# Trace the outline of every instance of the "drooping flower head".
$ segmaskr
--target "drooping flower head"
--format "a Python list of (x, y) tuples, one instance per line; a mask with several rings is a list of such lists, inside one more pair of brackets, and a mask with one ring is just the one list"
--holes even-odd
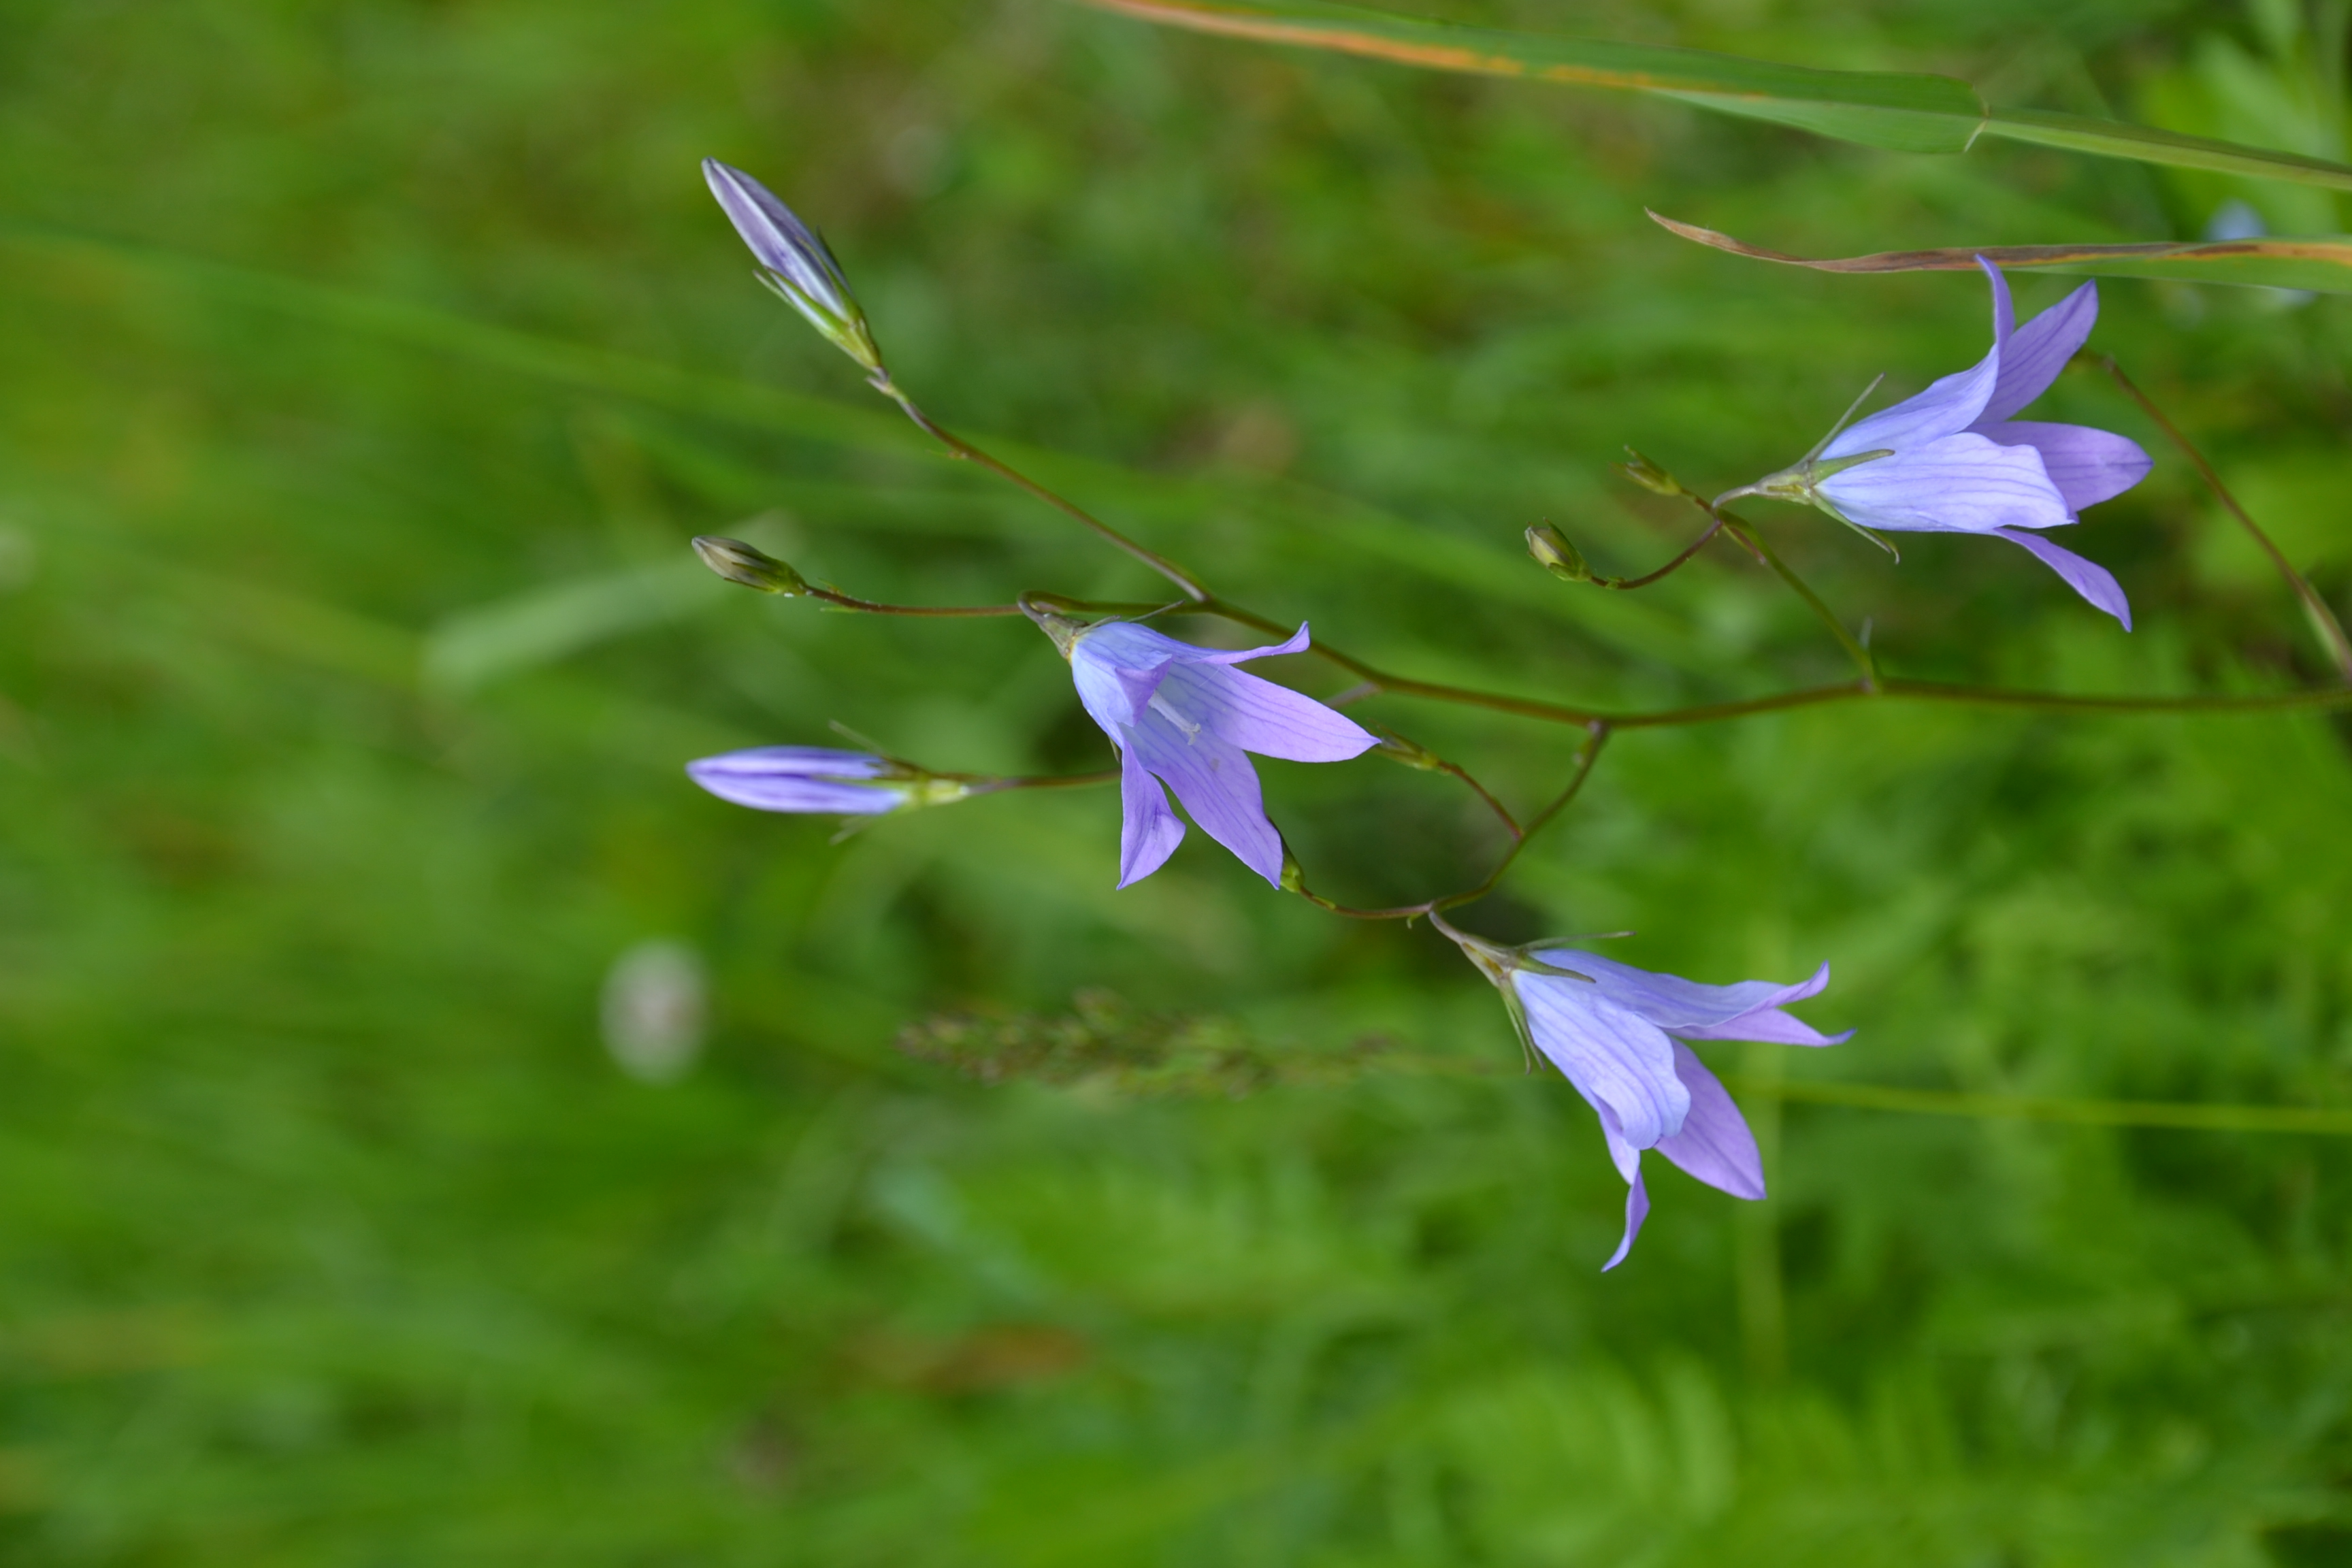
[(733, 752), (688, 763), (688, 777), (709, 793), (738, 805), (769, 812), (857, 816), (880, 815), (910, 806), (948, 804), (976, 793), (971, 781), (938, 775), (870, 753), (815, 747), (770, 746)]
[(824, 335), (874, 375), (881, 373), (881, 356), (864, 315), (838, 264), (822, 237), (755, 178), (716, 159), (705, 158), (701, 165), (708, 184), (735, 228), (761, 265), (761, 279)]
[(1994, 343), (1979, 365), (1938, 380), (1920, 394), (1841, 429), (1796, 466), (1719, 498), (1759, 495), (1811, 504), (1849, 524), (1872, 531), (1942, 531), (1991, 534), (2020, 544), (2053, 568), (2085, 600), (2130, 627), (2129, 605), (2111, 573), (2047, 541), (2038, 531), (2076, 523), (2080, 509), (2121, 494), (2146, 476), (2152, 464), (2145, 451), (2126, 437), (2084, 426), (2014, 420), (2013, 416), (2042, 394), (2086, 339), (2098, 314), (2096, 285), (2089, 282), (2021, 326), (2016, 326), (2010, 289), (1999, 268), (1979, 258), (1992, 288)]
[(1303, 762), (1347, 761), (1379, 743), (1377, 737), (1319, 701), (1233, 668), (1248, 660), (1303, 651), (1310, 645), (1307, 625), (1282, 644), (1234, 652), (1188, 645), (1134, 622), (1113, 620), (1089, 625), (1035, 605), (1024, 605), (1069, 661), (1080, 702), (1120, 752), (1123, 817), (1119, 887), (1124, 888), (1159, 869), (1186, 833), (1162, 789), (1171, 789), (1196, 824), (1272, 885), (1281, 886), (1285, 849), (1280, 836), (1265, 816), (1258, 777), (1247, 753)]
[(1524, 1042), (1561, 1071), (1600, 1118), (1612, 1159), (1629, 1186), (1623, 1237), (1602, 1270), (1613, 1269), (1628, 1254), (1651, 1207), (1641, 1171), (1641, 1153), (1652, 1148), (1696, 1178), (1738, 1197), (1760, 1200), (1765, 1194), (1761, 1161), (1752, 1134), (1728, 1093), (1684, 1041), (1732, 1039), (1822, 1047), (1843, 1042), (1853, 1032), (1826, 1037), (1780, 1009), (1818, 994), (1829, 984), (1829, 966), (1793, 986), (1754, 981), (1715, 986), (1638, 969), (1591, 952), (1547, 944), (1508, 949), (1432, 919), (1499, 990)]

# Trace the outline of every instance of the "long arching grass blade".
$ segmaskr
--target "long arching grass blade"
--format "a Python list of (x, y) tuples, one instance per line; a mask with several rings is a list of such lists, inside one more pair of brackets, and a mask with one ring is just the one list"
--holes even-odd
[(1173, 26), (1447, 70), (1646, 92), (1738, 116), (1781, 123), (1836, 139), (1896, 151), (1959, 153), (1988, 135), (2115, 158), (2352, 190), (2352, 166), (2092, 118), (2042, 111), (1990, 109), (1971, 86), (1939, 75), (1823, 70), (1699, 51), (1464, 26), (1311, 0), (1264, 5), (1228, 0), (1082, 0), (1095, 7)]
[(1843, 258), (1805, 258), (1761, 247), (1716, 231), (1649, 213), (1654, 221), (1682, 237), (1731, 254), (1827, 272), (1865, 274), (1933, 270), (1973, 270), (1979, 256), (2005, 268), (2352, 293), (2352, 238), (2265, 238), (2194, 243), (1962, 247), (1879, 253)]

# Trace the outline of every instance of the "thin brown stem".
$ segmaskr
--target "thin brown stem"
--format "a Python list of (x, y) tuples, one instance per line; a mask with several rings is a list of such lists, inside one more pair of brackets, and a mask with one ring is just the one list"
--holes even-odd
[(827, 588), (812, 584), (800, 595), (817, 599), (839, 608), (857, 613), (920, 617), (987, 617), (1021, 616), (1022, 612), (1017, 605), (957, 606), (910, 606), (891, 605), (865, 600)]
[(1592, 580), (1595, 584), (1609, 589), (1622, 591), (1636, 590), (1652, 584), (1668, 576), (1694, 559), (1726, 527), (1725, 519), (1715, 517), (1708, 527), (1686, 548), (1664, 565), (1647, 574), (1634, 578), (1610, 578), (1595, 576)]
[(898, 405), (912, 422), (942, 445), (951, 457), (982, 467), (1068, 516), (1107, 542), (1169, 580), (1192, 601), (1202, 602), (1209, 597), (1208, 592), (1191, 574), (1128, 537), (1068, 500), (1010, 467), (934, 422), (884, 373), (877, 373), (871, 384)]
[(2352, 685), (2352, 641), (2325, 599), (2238, 502), (2203, 454), (2108, 354), (2094, 360), (2163, 432), (2168, 441), (2190, 463), (2210, 492), (2264, 552), (2300, 603), (2315, 633), (2347, 685)]

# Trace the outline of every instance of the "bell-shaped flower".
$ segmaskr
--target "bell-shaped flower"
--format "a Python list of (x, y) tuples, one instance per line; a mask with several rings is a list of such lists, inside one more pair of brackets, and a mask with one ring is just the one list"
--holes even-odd
[(1753, 1135), (1726, 1089), (1684, 1041), (1732, 1039), (1820, 1047), (1843, 1043), (1853, 1032), (1826, 1037), (1781, 1009), (1819, 994), (1829, 983), (1829, 966), (1792, 986), (1753, 981), (1715, 986), (1640, 969), (1584, 951), (1545, 945), (1510, 949), (1460, 931), (1437, 916), (1432, 920), (1498, 988), (1524, 1042), (1558, 1068), (1598, 1114), (1612, 1161), (1630, 1187), (1622, 1237), (1602, 1270), (1613, 1269), (1628, 1254), (1650, 1209), (1640, 1155), (1653, 1149), (1697, 1180), (1751, 1201), (1766, 1195), (1761, 1161)]
[(739, 751), (688, 763), (687, 774), (707, 792), (737, 805), (771, 812), (856, 816), (880, 815), (909, 806), (948, 804), (976, 793), (971, 781), (929, 773), (909, 765), (869, 753), (815, 747), (772, 746)]
[(2057, 572), (2085, 600), (2130, 627), (2129, 603), (2108, 571), (2049, 542), (2039, 531), (2075, 523), (2081, 509), (2129, 489), (2149, 472), (2151, 459), (2126, 437), (2085, 426), (2015, 420), (2012, 416), (2042, 394), (2086, 339), (2098, 314), (2096, 284), (2088, 283), (2018, 328), (2008, 285), (1999, 268), (1979, 258), (1993, 290), (1993, 346), (1979, 365), (1940, 379), (1918, 395), (1835, 432), (1798, 465), (1720, 498), (1759, 495), (1805, 502), (1865, 531), (1937, 531), (1991, 534), (2022, 546)]
[(1321, 702), (1234, 668), (1245, 661), (1303, 651), (1310, 645), (1307, 625), (1282, 644), (1231, 652), (1186, 644), (1134, 622), (1113, 620), (1089, 625), (1033, 605), (1025, 606), (1069, 661), (1080, 702), (1121, 753), (1123, 822), (1118, 887), (1125, 888), (1162, 866), (1186, 833), (1162, 789), (1171, 789), (1196, 824), (1272, 885), (1282, 885), (1284, 843), (1264, 810), (1260, 783), (1248, 753), (1301, 762), (1344, 762), (1380, 743), (1377, 737)]
[(839, 266), (822, 237), (755, 178), (716, 159), (705, 158), (701, 165), (709, 186), (738, 232), (761, 265), (761, 280), (799, 311), (821, 333), (873, 374), (881, 374), (881, 357), (865, 317)]

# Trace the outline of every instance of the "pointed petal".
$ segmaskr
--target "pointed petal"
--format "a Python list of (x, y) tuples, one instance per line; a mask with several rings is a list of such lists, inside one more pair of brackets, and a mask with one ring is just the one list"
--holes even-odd
[(1194, 647), (1190, 650), (1191, 656), (1196, 662), (1228, 665), (1263, 658), (1299, 653), (1307, 650), (1311, 645), (1308, 624), (1303, 621), (1297, 631), (1282, 643), (1244, 650), (1213, 650)]
[(1172, 667), (1159, 689), (1159, 694), (1182, 722), (1195, 724), (1244, 751), (1293, 761), (1323, 763), (1349, 760), (1378, 743), (1376, 737), (1339, 712), (1306, 696), (1240, 670), (1202, 661)]
[(698, 760), (686, 765), (690, 779), (708, 792), (739, 805), (772, 812), (866, 815), (887, 813), (903, 804), (904, 795), (892, 787), (852, 782), (878, 775), (887, 764), (870, 754), (822, 748), (778, 746), (749, 749)]
[(1828, 1037), (1779, 1010), (1788, 1005), (1821, 994), (1830, 980), (1827, 963), (1805, 981), (1787, 986), (1757, 980), (1716, 986), (1641, 969), (1581, 950), (1548, 949), (1535, 953), (1543, 962), (1591, 976), (1600, 994), (1674, 1036), (1689, 1039), (1729, 1039), (1820, 1047), (1843, 1043), (1852, 1032)]
[(705, 158), (701, 163), (708, 185), (743, 241), (765, 268), (790, 279), (794, 285), (837, 314), (847, 311), (848, 289), (838, 265), (822, 238), (755, 177), (713, 158)]
[(1979, 425), (2003, 422), (2041, 395), (2087, 339), (2098, 314), (2096, 283), (2086, 283), (2013, 331), (2000, 350), (2000, 369), (1997, 385), (1976, 420)]
[(1161, 784), (1144, 767), (1133, 745), (1123, 748), (1121, 773), (1123, 817), (1122, 823), (1120, 878), (1117, 887), (1123, 889), (1158, 870), (1185, 837), (1185, 826), (1168, 805)]
[(1650, 1202), (1644, 1183), (1637, 1167), (1631, 1180), (1626, 1205), (1624, 1230), (1618, 1247), (1602, 1267), (1601, 1272), (1611, 1271), (1626, 1258), (1641, 1230), (1650, 1209)]
[(1759, 1152), (1748, 1125), (1722, 1084), (1686, 1046), (1675, 1044), (1675, 1073), (1690, 1094), (1690, 1110), (1680, 1131), (1656, 1144), (1656, 1151), (1695, 1178), (1743, 1199), (1760, 1200), (1766, 1195)]
[(1525, 1011), (1534, 1045), (1598, 1108), (1613, 1116), (1632, 1148), (1646, 1148), (1679, 1128), (1688, 1105), (1688, 1094), (1674, 1073), (1673, 1043), (1656, 1026), (1605, 997), (1595, 984), (1523, 972), (1514, 975), (1514, 987)]
[(1979, 255), (1975, 259), (1990, 279), (1992, 296), (1992, 320), (1995, 350), (2005, 355), (2010, 338), (2016, 328), (2012, 298), (2004, 275), (1998, 267)]
[(2002, 446), (2031, 446), (2041, 455), (2045, 471), (2069, 508), (2077, 511), (2124, 492), (2143, 479), (2152, 468), (2152, 458), (2137, 443), (2125, 437), (2087, 426), (2049, 423), (2014, 421), (1984, 426), (1976, 432)]
[[(1977, 420), (2000, 375), (2000, 352), (1997, 347), (1973, 368), (1942, 378), (1911, 398), (1862, 420), (1839, 434), (1823, 450), (1822, 457), (1830, 459), (1885, 447), (1900, 452), (1965, 430)], [(1882, 465), (1872, 463), (1852, 472), (1861, 472)]]
[(1280, 837), (1265, 815), (1259, 782), (1246, 754), (1207, 731), (1187, 735), (1155, 710), (1128, 731), (1129, 753), (1170, 786), (1197, 825), (1273, 885), (1279, 888), (1284, 857)]
[(1850, 521), (1883, 531), (1986, 532), (2000, 527), (2050, 527), (2074, 521), (2074, 515), (2042, 468), (2038, 452), (2030, 446), (2002, 447), (1979, 435), (1958, 433), (1839, 473), (1821, 482), (1819, 489)]
[(2132, 625), (2128, 602), (2117, 581), (2107, 570), (2030, 531), (2000, 528), (1990, 531), (2027, 549), (2053, 570), (2089, 604), (2117, 619), (2127, 632)]

